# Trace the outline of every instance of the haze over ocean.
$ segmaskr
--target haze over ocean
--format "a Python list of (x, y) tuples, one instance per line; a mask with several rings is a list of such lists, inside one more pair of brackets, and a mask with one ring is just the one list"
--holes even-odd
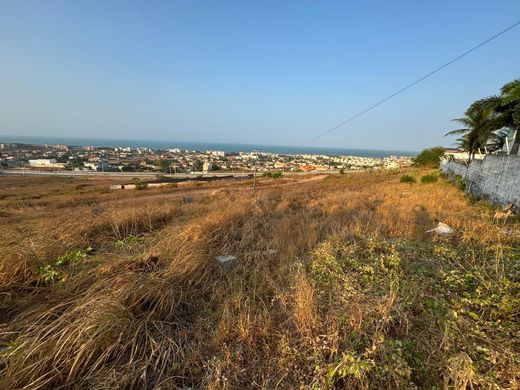
[(224, 143), (184, 142), (160, 140), (105, 139), (101, 138), (85, 138), (63, 137), (39, 136), (0, 135), (0, 143), (48, 144), (62, 144), (72, 146), (95, 146), (118, 147), (145, 147), (164, 150), (172, 148), (179, 148), (185, 150), (198, 150), (202, 151), (211, 150), (221, 150), (227, 152), (248, 152), (257, 149), (266, 152), (282, 154), (311, 154), (336, 156), (337, 155), (363, 156), (368, 157), (405, 156), (414, 156), (418, 153), (414, 151), (384, 150), (366, 149), (318, 147), (306, 147), (275, 145), (259, 145)]

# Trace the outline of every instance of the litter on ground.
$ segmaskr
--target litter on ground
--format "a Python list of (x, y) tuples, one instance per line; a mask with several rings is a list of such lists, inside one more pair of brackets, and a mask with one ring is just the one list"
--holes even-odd
[(231, 255), (220, 255), (222, 256), (217, 256), (216, 259), (221, 266), (228, 266), (232, 265), (236, 257)]
[(448, 225), (442, 222), (439, 222), (437, 226), (437, 227), (434, 228), (426, 231), (426, 233), (431, 233), (446, 234), (450, 234), (454, 232), (454, 229), (452, 228)]

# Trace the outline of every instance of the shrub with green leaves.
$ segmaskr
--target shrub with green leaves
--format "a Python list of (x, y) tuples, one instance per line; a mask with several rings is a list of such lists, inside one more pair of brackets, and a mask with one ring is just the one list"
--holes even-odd
[(429, 174), (431, 175), (425, 175), (421, 177), (421, 183), (425, 184), (430, 183), (434, 183), (438, 181), (438, 176), (434, 174)]
[(433, 148), (425, 149), (418, 155), (413, 159), (413, 165), (417, 167), (423, 167), (438, 168), (440, 164), (440, 159), (444, 156), (445, 152), (444, 148), (440, 147), (435, 147)]
[(363, 378), (375, 365), (374, 360), (363, 358), (352, 352), (348, 351), (347, 353), (342, 353), (342, 356), (339, 362), (335, 367), (330, 369), (327, 376), (327, 382), (329, 387), (333, 387), (341, 380), (348, 377), (359, 379)]
[(401, 183), (407, 183), (411, 184), (416, 183), (416, 179), (413, 176), (409, 175), (403, 175), (400, 180)]

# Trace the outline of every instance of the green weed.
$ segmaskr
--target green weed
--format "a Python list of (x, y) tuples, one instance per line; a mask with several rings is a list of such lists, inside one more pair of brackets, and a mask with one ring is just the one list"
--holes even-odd
[(135, 235), (130, 235), (120, 240), (117, 240), (114, 244), (114, 248), (117, 250), (129, 249), (133, 250), (134, 249), (143, 243), (143, 238)]
[(351, 377), (358, 380), (362, 379), (375, 365), (374, 360), (365, 359), (352, 352), (347, 352), (342, 354), (342, 356), (338, 364), (334, 367), (330, 369), (327, 375), (327, 383), (329, 387), (334, 387), (341, 380)]
[(39, 278), (44, 282), (53, 284), (63, 282), (67, 274), (64, 269), (67, 266), (74, 266), (75, 263), (86, 258), (93, 250), (91, 247), (84, 249), (78, 249), (67, 252), (66, 254), (59, 257), (51, 263), (39, 267), (38, 270)]

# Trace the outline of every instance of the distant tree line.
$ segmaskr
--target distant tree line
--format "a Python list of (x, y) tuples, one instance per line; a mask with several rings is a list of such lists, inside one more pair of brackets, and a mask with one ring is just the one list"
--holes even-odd
[(478, 100), (471, 104), (465, 112), (464, 118), (453, 119), (464, 127), (449, 132), (445, 135), (459, 135), (457, 142), (459, 147), (468, 152), (469, 159), (473, 159), (478, 151), (496, 151), (502, 149), (506, 140), (511, 134), (515, 134), (513, 143), (510, 154), (518, 154), (520, 145), (520, 79), (516, 79), (505, 84), (501, 89), (501, 93)]

